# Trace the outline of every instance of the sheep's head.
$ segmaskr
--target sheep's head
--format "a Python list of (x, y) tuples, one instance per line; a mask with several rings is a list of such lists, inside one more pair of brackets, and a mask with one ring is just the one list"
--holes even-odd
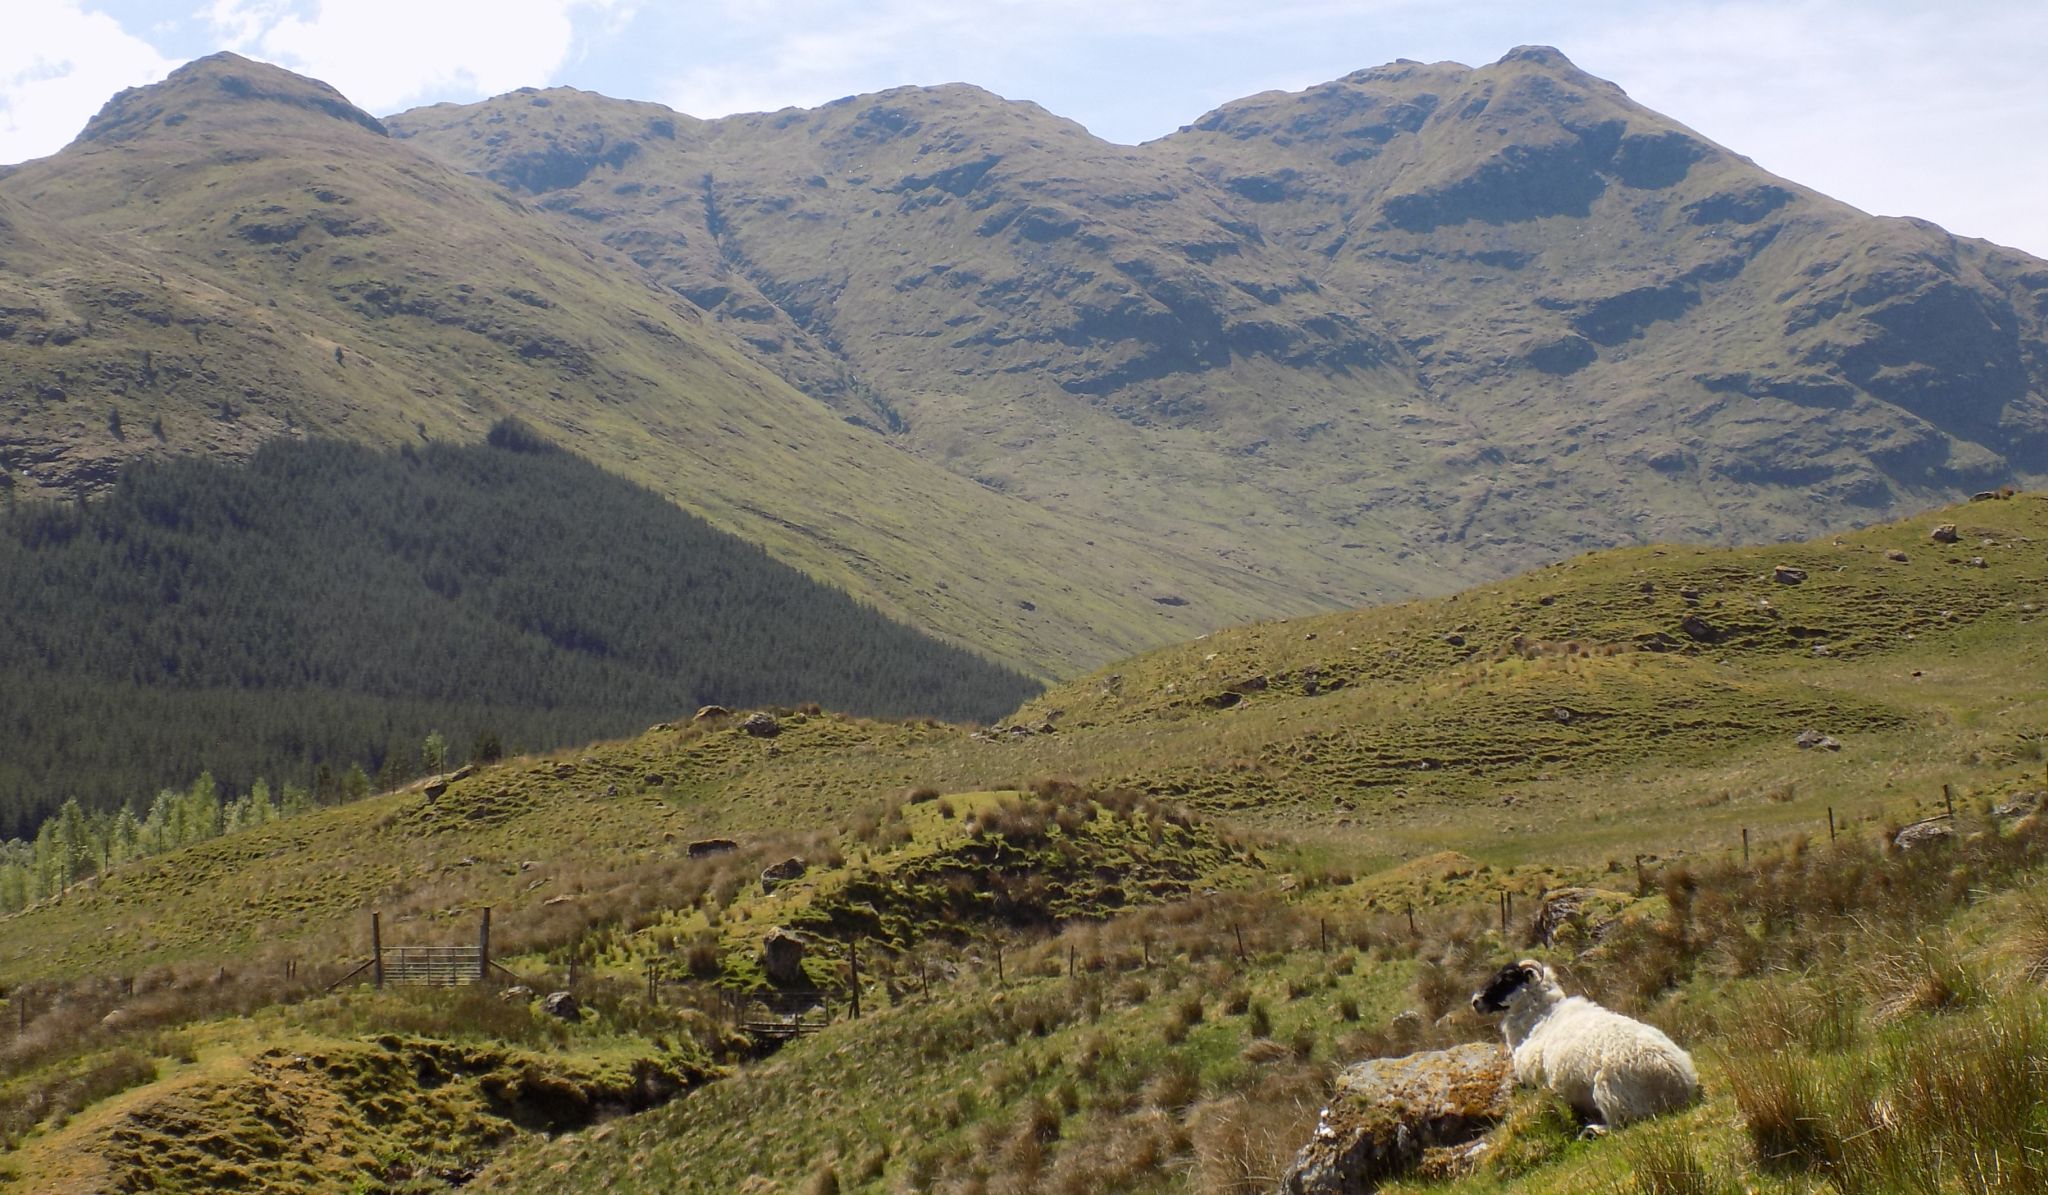
[(1487, 984), (1472, 996), (1471, 1004), (1475, 1011), (1483, 1014), (1502, 1013), (1533, 991), (1542, 991), (1557, 985), (1549, 966), (1535, 960), (1525, 959), (1501, 968)]

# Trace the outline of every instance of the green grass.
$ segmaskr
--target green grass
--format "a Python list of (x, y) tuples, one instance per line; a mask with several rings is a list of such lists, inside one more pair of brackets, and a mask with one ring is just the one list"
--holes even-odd
[[(1759, 1169), (1728, 1076), (1773, 1053), (1808, 1060), (1821, 1090), (1897, 1083), (1900, 1070), (1839, 1071), (1843, 1044), (1901, 1041), (2005, 1007), (2048, 950), (2026, 886), (2038, 883), (2037, 828), (1991, 830), (1989, 806), (2041, 788), (2048, 696), (2039, 626), (2048, 502), (2032, 494), (1811, 546), (1700, 555), (1669, 549), (1598, 555), (1448, 600), (1225, 632), (1049, 693), (1024, 735), (786, 711), (781, 736), (756, 739), (725, 720), (655, 726), (636, 738), (486, 767), (431, 799), (418, 788), (282, 821), (138, 864), (4, 921), (0, 980), (31, 1012), (7, 1073), (54, 1090), (152, 1033), (211, 1035), (237, 1017), (331, 1016), (312, 989), (362, 955), (372, 906), (389, 942), (463, 941), (490, 904), (502, 954), (518, 972), (554, 987), (570, 968), (620, 1042), (689, 1039), (713, 1056), (729, 1047), (713, 989), (757, 985), (759, 937), (779, 924), (811, 935), (813, 978), (837, 981), (858, 938), (868, 1014), (754, 1062), (655, 1118), (520, 1146), (493, 1165), (520, 1185), (612, 1183), (637, 1167), (683, 1189), (735, 1182), (742, 1161), (781, 1189), (957, 1185), (1029, 1173), (1042, 1187), (1206, 1192), (1262, 1189), (1303, 1140), (1332, 1064), (1490, 1033), (1447, 1013), (1502, 956), (1523, 953), (1540, 893), (1567, 884), (1600, 889), (1575, 937), (1551, 951), (1575, 987), (1658, 1020), (1701, 1049), (1712, 1100), (1686, 1118), (1580, 1146), (1531, 1121), (1514, 1177), (1482, 1171), (1471, 1190), (1603, 1190), (1648, 1167), (1691, 1181), (1804, 1191), (1810, 1178)], [(1785, 625), (1831, 625), (1836, 655), (1772, 628), (1689, 649), (1642, 650), (1642, 638), (1681, 617), (1680, 585), (1734, 611), (1768, 595)], [(511, 1049), (572, 1047), (474, 1008), (430, 1016), (374, 1002), (306, 1031), (344, 1042), (397, 1033), (448, 1040), (462, 1022)], [(1885, 853), (1888, 829), (1942, 809), (1946, 784), (1964, 826), (1948, 853)], [(1991, 569), (1952, 566), (1919, 545), (1935, 517), (2002, 546)], [(810, 865), (803, 880), (763, 894), (760, 869), (794, 855)], [(1808, 561), (1803, 587), (1756, 580), (1779, 559)], [(1200, 699), (1253, 674), (1268, 680), (1225, 709)], [(1376, 771), (1399, 750), (1434, 762), (1395, 781)], [(73, 1148), (82, 1129), (43, 1127), (26, 1148)], [(1811, 719), (1842, 751), (1800, 750), (1791, 740)], [(1354, 679), (1309, 695), (1298, 680), (1342, 666)], [(732, 837), (737, 851), (692, 861), (688, 844)], [(1488, 754), (1497, 743), (1560, 756), (1535, 762)], [(1170, 794), (1191, 775), (1208, 779), (1178, 814)], [(659, 1013), (643, 997), (649, 964), (665, 979)], [(127, 1029), (93, 1027), (117, 1003), (136, 1019)], [(1516, 925), (1500, 937), (1501, 892), (1514, 893)], [(1580, 649), (1526, 648), (1576, 629)], [(1899, 569), (1876, 563), (1899, 543), (1915, 558)]]

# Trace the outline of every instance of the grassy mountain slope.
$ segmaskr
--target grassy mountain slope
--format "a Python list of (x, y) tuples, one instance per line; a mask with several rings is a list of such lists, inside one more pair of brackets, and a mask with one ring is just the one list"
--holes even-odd
[[(1018, 788), (1046, 775), (1135, 790), (1263, 831), (1323, 836), (1351, 860), (1391, 862), (1448, 848), (1490, 861), (1603, 865), (1636, 849), (1659, 854), (1728, 846), (1743, 824), (1765, 833), (1812, 824), (1833, 804), (1847, 820), (1920, 810), (1959, 769), (1994, 772), (2038, 759), (2048, 671), (2048, 498), (2028, 493), (1803, 546), (1774, 549), (1633, 549), (1595, 554), (1451, 598), (1233, 629), (1049, 691), (1006, 731), (796, 715), (776, 739), (756, 739), (729, 725), (684, 726), (483, 770), (433, 799), (414, 789), (266, 827), (126, 869), (17, 917), (0, 954), (0, 979), (189, 960), (217, 949), (351, 941), (370, 902), (434, 922), (474, 903), (492, 903), (507, 926), (581, 914), (550, 899), (580, 885), (596, 918), (659, 905), (664, 876), (696, 867), (679, 849), (694, 838), (736, 837), (765, 865), (778, 843), (924, 785), (951, 792)], [(1808, 728), (1837, 738), (1843, 750), (1802, 750), (1793, 740)], [(1720, 631), (1716, 642), (1694, 641), (1679, 628), (1696, 616)], [(1807, 570), (1799, 586), (1771, 580), (1780, 562)], [(1946, 547), (1927, 538), (1944, 521), (1965, 538)]]
[[(354, 1050), (394, 1032), (557, 1054), (687, 1039), (707, 1058), (728, 1047), (707, 983), (761, 984), (760, 942), (772, 925), (802, 929), (812, 979), (838, 981), (858, 940), (867, 1014), (720, 1079), (672, 1111), (551, 1140), (521, 1137), (476, 1180), (513, 1189), (715, 1189), (798, 1190), (827, 1181), (855, 1190), (1013, 1180), (1046, 1189), (1221, 1192), (1267, 1181), (1311, 1130), (1331, 1062), (1490, 1034), (1483, 1024), (1428, 1025), (1525, 938), (1496, 929), (1503, 888), (1525, 920), (1544, 889), (1585, 883), (1625, 917), (1610, 951), (1549, 950), (1606, 1001), (1649, 1013), (1704, 1049), (1711, 1101), (1698, 1112), (1587, 1147), (1537, 1099), (1472, 1190), (1606, 1184), (1671, 1134), (1701, 1130), (1699, 1165), (1769, 1191), (1807, 1190), (1818, 1168), (1876, 1161), (1757, 1162), (1747, 1135), (1765, 1114), (1730, 1089), (1758, 1057), (1813, 1071), (1827, 1100), (1872, 1082), (1911, 1095), (1897, 1074), (1858, 1075), (1842, 1040), (1992, 1059), (2004, 1039), (1971, 1029), (2033, 1014), (2006, 977), (2033, 916), (2013, 886), (2039, 874), (2040, 824), (1987, 813), (2041, 787), (2048, 497), (2024, 493), (1806, 545), (1764, 549), (1647, 548), (1593, 554), (1457, 597), (1225, 631), (1050, 692), (1028, 714), (1055, 727), (979, 735), (944, 725), (790, 715), (772, 740), (714, 721), (485, 768), (434, 793), (418, 787), (281, 821), (132, 865), (0, 922), (0, 982), (28, 1029), (7, 1046), (0, 1119), (27, 1117), (25, 1151), (0, 1158), (17, 1178), (104, 1165), (113, 1125), (186, 1123), (196, 1085), (263, 1081), (253, 1038), (301, 1029)], [(590, 1016), (553, 1032), (489, 997), (316, 992), (366, 948), (365, 908), (381, 909), (387, 943), (463, 940), (480, 904), (494, 908), (499, 953), (516, 972), (555, 986), (573, 961)], [(1880, 852), (1879, 835), (1942, 807), (1946, 784), (1965, 823), (1952, 854)], [(404, 1121), (386, 1135), (385, 1160), (433, 1188), (442, 1162), (406, 1144)], [(807, 874), (766, 892), (760, 869), (791, 857)], [(230, 1153), (259, 1129), (239, 1122), (203, 1139)], [(408, 1088), (382, 1083), (364, 1096), (414, 1107)], [(32, 1130), (53, 1097), (81, 1115)], [(1794, 744), (1808, 727), (1834, 735), (1839, 751)], [(643, 996), (649, 970), (667, 981), (659, 1009)], [(734, 840), (724, 854), (688, 850), (711, 836)]]
[(400, 114), (391, 126), (413, 144), (532, 201), (702, 303), (781, 369), (939, 465), (1039, 503), (1218, 556), (1340, 602), (1441, 590), (1596, 545), (1682, 538), (1712, 542), (1788, 538), (1898, 514), (2048, 468), (2043, 263), (1910, 221), (1873, 219), (1770, 175), (1576, 69), (1557, 52), (1532, 47), (1484, 68), (1396, 63), (1293, 94), (1251, 96), (1145, 147), (1115, 147), (1048, 113), (971, 87), (904, 88), (800, 110), (699, 121), (561, 88)]
[[(30, 297), (15, 302), (0, 344), (4, 466), (21, 494), (95, 487), (126, 456), (249, 450), (268, 437), (304, 430), (383, 444), (478, 437), (496, 418), (515, 413), (565, 445), (885, 610), (1045, 675), (1256, 612), (1309, 607), (1297, 590), (1030, 506), (910, 457), (788, 385), (700, 310), (613, 255), (396, 140), (326, 86), (228, 55), (195, 62), (160, 84), (118, 96), (65, 152), (13, 169), (0, 184), (10, 242), (47, 243), (49, 236), (120, 247), (117, 260), (32, 251), (4, 275)], [(1151, 599), (1177, 592), (1200, 606), (1161, 606)]]
[(0, 521), (0, 716), (15, 732), (0, 778), (0, 837), (32, 837), (40, 817), (71, 796), (93, 810), (134, 803), (207, 770), (232, 793), (262, 777), (310, 785), (317, 769), (414, 772), (427, 733), (443, 734), (452, 768), (485, 735), (536, 750), (623, 733), (715, 703), (746, 706), (819, 702), (860, 714), (999, 720), (1035, 690), (1023, 677), (887, 619), (629, 483), (503, 423), (486, 444), (384, 452), (333, 441), (273, 441), (241, 465), (204, 458), (133, 469), (87, 508), (25, 506)]

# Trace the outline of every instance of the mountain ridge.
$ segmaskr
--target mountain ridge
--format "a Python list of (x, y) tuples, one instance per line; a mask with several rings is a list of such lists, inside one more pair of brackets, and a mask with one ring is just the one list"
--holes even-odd
[[(47, 264), (0, 281), (34, 290), (0, 349), (15, 378), (0, 394), (3, 464), (34, 489), (93, 489), (122, 454), (248, 450), (267, 436), (313, 430), (384, 442), (479, 433), (490, 418), (518, 413), (595, 459), (900, 617), (1050, 676), (1233, 622), (1445, 590), (1599, 545), (1678, 539), (1722, 543), (1786, 538), (1877, 519), (2048, 470), (2048, 264), (1914, 223), (1868, 217), (1763, 171), (1538, 47), (1486, 65), (1399, 63), (1225, 104), (1165, 139), (1117, 147), (1042, 109), (967, 85), (897, 89), (803, 109), (702, 121), (650, 104), (555, 88), (400, 113), (369, 127), (330, 88), (228, 55), (111, 102), (93, 138), (0, 177), (0, 198), (106, 250), (103, 272), (164, 279), (146, 305)], [(103, 403), (167, 436), (118, 440)]]

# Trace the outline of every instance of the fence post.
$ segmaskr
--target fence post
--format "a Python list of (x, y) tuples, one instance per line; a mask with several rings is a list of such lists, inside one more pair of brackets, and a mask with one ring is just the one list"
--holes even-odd
[(995, 950), (995, 957), (998, 976), (998, 983), (1000, 987), (1005, 984), (1003, 961), (1003, 954), (1001, 946), (999, 944)]
[(1070, 943), (1067, 952), (1067, 976), (1070, 981), (1074, 978), (1076, 969), (1076, 949), (1074, 945)]
[(1743, 860), (1746, 867), (1750, 863), (1750, 839), (1749, 830), (1746, 826), (1742, 828), (1742, 838)]
[(1240, 926), (1237, 922), (1232, 921), (1232, 929), (1236, 945), (1236, 954), (1240, 962), (1244, 961), (1246, 956)]
[(1328, 941), (1327, 918), (1319, 918), (1320, 951), (1324, 954), (1328, 954)]
[(1830, 806), (1827, 811), (1828, 819), (1828, 824), (1831, 846), (1835, 845), (1837, 840), (1836, 823), (1833, 808)]
[(1637, 896), (1647, 895), (1647, 886), (1642, 854), (1636, 854), (1635, 859), (1635, 864), (1637, 883)]
[(491, 951), (491, 907), (486, 906), (481, 909), (479, 936), (479, 950), (476, 979), (480, 982), (488, 982)]
[(373, 981), (376, 988), (381, 989), (384, 985), (384, 973), (381, 946), (381, 914), (373, 910), (372, 917)]
[(860, 1019), (860, 980), (857, 938), (849, 938), (849, 947), (851, 1004), (851, 1017), (855, 1020)]
[(1954, 819), (1954, 812), (1952, 790), (1952, 786), (1945, 782), (1942, 787), (1947, 816), (1952, 823)]
[(1409, 932), (1412, 938), (1417, 935), (1417, 930), (1413, 905), (1412, 901), (1406, 903), (1406, 910)]

